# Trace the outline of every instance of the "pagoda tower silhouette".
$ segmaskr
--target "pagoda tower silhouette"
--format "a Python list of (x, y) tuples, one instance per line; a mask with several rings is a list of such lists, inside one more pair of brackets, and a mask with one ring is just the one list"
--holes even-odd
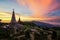
[(21, 21), (19, 16), (18, 23), (21, 24)]
[(16, 24), (15, 14), (14, 9), (13, 9), (11, 21), (12, 24)]
[(11, 20), (11, 21), (9, 25), (10, 28), (14, 28), (17, 22), (16, 23), (15, 15), (14, 8), (13, 10)]

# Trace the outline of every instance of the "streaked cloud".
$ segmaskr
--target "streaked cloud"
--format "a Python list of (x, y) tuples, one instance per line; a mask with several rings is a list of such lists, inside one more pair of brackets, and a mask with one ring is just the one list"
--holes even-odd
[[(18, 3), (24, 5), (22, 6), (28, 7), (31, 12), (32, 10), (32, 12), (31, 16), (35, 18), (41, 18), (39, 19), (40, 21), (42, 17), (43, 20), (51, 21), (52, 19), (53, 21), (59, 23), (57, 21), (59, 20), (60, 21), (59, 18), (60, 20), (60, 14), (59, 16), (60, 12), (59, 9), (60, 11), (59, 7), (60, 9), (60, 0), (17, 0)], [(53, 12), (54, 12), (54, 13), (53, 14)], [(58, 19), (58, 20), (57, 20), (57, 19)]]
[(56, 1), (57, 0), (17, 0), (18, 2), (19, 3), (23, 5), (28, 7), (32, 12), (32, 16), (36, 17), (45, 16), (45, 14), (46, 14), (57, 8), (59, 5)]
[[(21, 14), (15, 13), (16, 20), (18, 21), (19, 16), (21, 19), (21, 21), (27, 21), (38, 20), (39, 22), (40, 19), (43, 20), (42, 18), (35, 18), (31, 16), (19, 15)], [(0, 11), (0, 19), (2, 19), (2, 22), (10, 22), (11, 20), (12, 12), (6, 12)]]

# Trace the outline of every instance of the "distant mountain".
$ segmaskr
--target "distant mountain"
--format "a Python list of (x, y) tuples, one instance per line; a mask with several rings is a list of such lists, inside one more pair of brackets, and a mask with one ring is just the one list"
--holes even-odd
[(38, 26), (47, 27), (54, 27), (56, 26), (48, 23), (46, 23), (37, 21), (33, 21), (31, 22)]

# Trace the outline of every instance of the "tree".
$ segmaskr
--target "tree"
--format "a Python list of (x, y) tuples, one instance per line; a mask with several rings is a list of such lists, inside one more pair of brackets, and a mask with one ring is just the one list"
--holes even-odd
[(0, 23), (2, 21), (0, 18)]

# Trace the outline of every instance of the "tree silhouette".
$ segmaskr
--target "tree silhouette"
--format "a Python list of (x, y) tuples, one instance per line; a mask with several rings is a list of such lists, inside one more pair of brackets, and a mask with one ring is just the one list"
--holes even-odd
[(0, 23), (2, 21), (0, 18)]
[(0, 25), (1, 27), (1, 22), (2, 20), (0, 18)]

